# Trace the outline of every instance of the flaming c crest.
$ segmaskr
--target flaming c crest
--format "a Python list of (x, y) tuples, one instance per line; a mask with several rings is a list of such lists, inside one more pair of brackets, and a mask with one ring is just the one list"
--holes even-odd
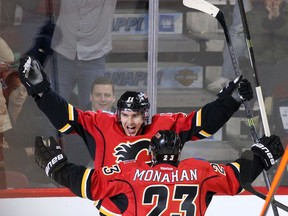
[(116, 161), (117, 163), (128, 160), (142, 160), (146, 161), (150, 160), (149, 151), (149, 147), (150, 139), (142, 139), (138, 140), (133, 143), (121, 143), (117, 146), (114, 148), (114, 152), (113, 154), (117, 159)]

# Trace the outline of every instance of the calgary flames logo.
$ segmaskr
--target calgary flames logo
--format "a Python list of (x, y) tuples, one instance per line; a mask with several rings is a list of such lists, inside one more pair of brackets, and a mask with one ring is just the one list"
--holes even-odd
[(128, 143), (130, 142), (125, 143), (121, 143), (117, 146), (114, 148), (114, 152), (113, 154), (117, 159), (116, 161), (117, 163), (128, 160), (138, 160), (145, 161), (149, 162), (150, 161), (149, 150), (148, 151), (149, 147), (150, 139), (141, 139), (139, 140), (138, 140), (133, 143)]

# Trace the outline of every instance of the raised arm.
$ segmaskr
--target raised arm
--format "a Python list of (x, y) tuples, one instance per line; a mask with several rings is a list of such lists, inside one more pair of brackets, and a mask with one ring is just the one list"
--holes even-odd
[(213, 134), (217, 132), (231, 117), (239, 108), (242, 102), (251, 100), (253, 97), (253, 91), (250, 82), (244, 78), (243, 80), (241, 76), (232, 81), (217, 94), (218, 98), (214, 101), (205, 105), (201, 110), (201, 127), (206, 133)]
[[(21, 81), (26, 88), (29, 95), (33, 97), (39, 108), (48, 118), (56, 129), (58, 130), (64, 127), (69, 121), (69, 105), (66, 100), (59, 95), (51, 89), (51, 85), (49, 80), (41, 65), (37, 60), (29, 56), (25, 56), (20, 62), (19, 70), (18, 71)], [(71, 107), (71, 112), (73, 112), (72, 109)]]

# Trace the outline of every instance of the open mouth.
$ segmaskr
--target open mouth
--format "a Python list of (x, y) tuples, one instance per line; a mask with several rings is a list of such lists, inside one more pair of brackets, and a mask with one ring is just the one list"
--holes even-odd
[(135, 135), (136, 133), (136, 127), (131, 127), (127, 126), (126, 129), (127, 133), (131, 135)]

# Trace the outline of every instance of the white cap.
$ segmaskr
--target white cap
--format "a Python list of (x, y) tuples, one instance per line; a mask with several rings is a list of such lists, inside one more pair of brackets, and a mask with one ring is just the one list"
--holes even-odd
[(10, 63), (14, 62), (14, 55), (12, 51), (6, 42), (0, 37), (0, 62)]

